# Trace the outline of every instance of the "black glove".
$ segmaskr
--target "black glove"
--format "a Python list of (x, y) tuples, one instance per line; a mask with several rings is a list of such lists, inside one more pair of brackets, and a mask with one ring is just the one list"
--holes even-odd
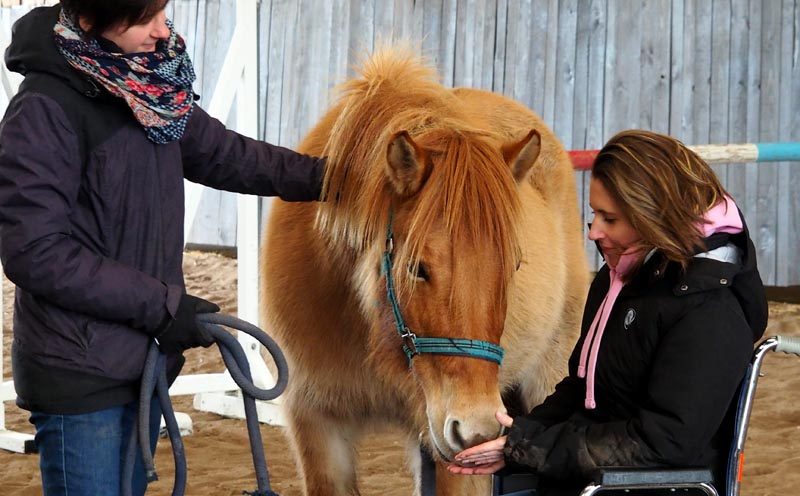
[(212, 345), (215, 341), (211, 334), (204, 328), (197, 323), (197, 314), (206, 313), (214, 313), (220, 310), (219, 306), (204, 299), (186, 294), (182, 294), (175, 318), (170, 320), (162, 332), (156, 336), (161, 351), (165, 353), (181, 352), (187, 349), (200, 346), (205, 347)]

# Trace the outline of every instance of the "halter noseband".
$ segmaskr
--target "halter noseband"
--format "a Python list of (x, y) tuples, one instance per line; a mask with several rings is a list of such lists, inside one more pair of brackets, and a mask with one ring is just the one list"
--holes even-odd
[(392, 273), (393, 263), (393, 251), (394, 247), (392, 223), (393, 215), (390, 208), (387, 230), (385, 250), (382, 257), (382, 271), (386, 279), (387, 296), (391, 306), (397, 331), (403, 341), (403, 349), (409, 361), (409, 366), (414, 356), (424, 353), (470, 357), (477, 358), (501, 364), (505, 352), (501, 346), (485, 341), (459, 338), (417, 337), (414, 332), (405, 325), (396, 295)]

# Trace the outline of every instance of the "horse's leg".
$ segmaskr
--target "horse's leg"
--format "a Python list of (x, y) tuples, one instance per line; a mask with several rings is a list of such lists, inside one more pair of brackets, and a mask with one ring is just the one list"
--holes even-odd
[[(451, 474), (444, 463), (438, 462), (435, 467), (436, 489), (436, 496), (461, 496), (465, 495), (486, 496), (491, 495), (491, 479), (487, 476), (468, 476)], [(411, 471), (414, 483), (414, 496), (422, 496), (421, 488), (422, 482), (422, 458), (420, 454), (420, 445), (417, 439), (409, 439), (407, 446), (407, 454), (408, 464)]]
[(302, 409), (295, 407), (288, 409), (294, 448), (299, 462), (300, 475), (304, 482), (304, 494), (308, 496), (355, 496), (360, 494), (358, 490), (355, 469), (356, 456), (354, 442), (358, 435), (354, 428), (321, 415), (307, 409)]
[(414, 487), (413, 496), (422, 496), (421, 488), (422, 480), (422, 460), (419, 441), (415, 438), (409, 438), (407, 445), (407, 461), (410, 472), (411, 471)]
[(491, 478), (487, 476), (459, 475), (450, 473), (447, 469), (445, 464), (441, 463), (437, 463), (436, 468), (436, 496), (450, 496), (471, 495), (482, 496), (491, 494)]

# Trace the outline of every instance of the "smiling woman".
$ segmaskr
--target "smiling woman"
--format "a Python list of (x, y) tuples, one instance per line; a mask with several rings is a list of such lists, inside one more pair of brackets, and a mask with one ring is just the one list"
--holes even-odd
[[(35, 8), (15, 22), (11, 43), (4, 55), (8, 69), (25, 76), (0, 125), (0, 258), (7, 277), (16, 284), (13, 359), (17, 404), (30, 412), (40, 459), (44, 494), (118, 494), (124, 484), (135, 495), (144, 494), (146, 483), (143, 469), (133, 469), (133, 481), (123, 481), (121, 464), (134, 423), (137, 393), (146, 351), (155, 343), (167, 356), (170, 379), (179, 373), (182, 351), (214, 342), (196, 325), (195, 314), (219, 310), (216, 305), (186, 293), (181, 265), (183, 241), (184, 179), (225, 190), (298, 201), (318, 199), (324, 161), (244, 137), (227, 129), (195, 104), (193, 88), (195, 74), (183, 40), (163, 14), (168, 0), (64, 0), (59, 6)], [(158, 411), (153, 411), (151, 433), (157, 433)]]
[(600, 180), (592, 179), (590, 185), (590, 205), (594, 214), (588, 235), (591, 240), (598, 243), (605, 259), (611, 264), (616, 266), (620, 256), (630, 249), (638, 249), (637, 244), (641, 239), (639, 232), (635, 229), (615, 199), (608, 191)]
[[(113, 43), (125, 54), (154, 52), (158, 42), (167, 40), (170, 34), (170, 30), (163, 8), (150, 17), (132, 23), (124, 22), (111, 25), (100, 32), (99, 36)], [(85, 18), (80, 18), (79, 21), (83, 30), (90, 33), (93, 29), (91, 21)]]
[(537, 494), (548, 496), (577, 495), (592, 470), (605, 467), (699, 466), (714, 470), (715, 486), (723, 493), (725, 463), (730, 437), (734, 394), (749, 360), (753, 343), (763, 335), (767, 318), (766, 300), (755, 258), (755, 250), (740, 211), (707, 164), (675, 138), (643, 130), (628, 130), (615, 135), (599, 153), (593, 165), (589, 201), (594, 214), (588, 238), (596, 241), (605, 261), (589, 289), (580, 338), (569, 360), (569, 373), (542, 405), (512, 420), (498, 411), (498, 421), (509, 428), (508, 435), (457, 453), (451, 472), (462, 474), (491, 474), (511, 462), (541, 476)]

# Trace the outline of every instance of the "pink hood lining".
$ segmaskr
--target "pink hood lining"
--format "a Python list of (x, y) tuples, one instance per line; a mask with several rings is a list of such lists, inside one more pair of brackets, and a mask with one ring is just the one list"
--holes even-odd
[[(608, 264), (610, 280), (609, 289), (590, 326), (582, 346), (577, 373), (580, 378), (586, 378), (586, 395), (584, 405), (586, 409), (596, 409), (595, 392), (595, 375), (600, 344), (610, 314), (616, 300), (625, 284), (623, 278), (644, 254), (636, 247), (632, 247), (621, 254), (615, 267)], [(705, 222), (697, 226), (705, 237), (721, 232), (733, 234), (741, 232), (743, 228), (743, 224), (734, 201), (726, 195), (723, 200), (707, 211), (704, 217)]]

